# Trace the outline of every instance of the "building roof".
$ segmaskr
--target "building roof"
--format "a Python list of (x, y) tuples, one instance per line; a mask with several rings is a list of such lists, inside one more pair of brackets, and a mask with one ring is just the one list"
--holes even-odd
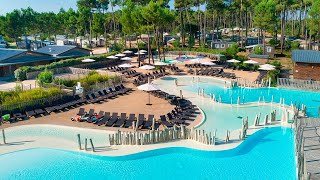
[(0, 61), (2, 61), (13, 57), (23, 53), (27, 52), (27, 50), (22, 50), (12, 49), (0, 48)]
[[(39, 53), (48, 54), (54, 56), (59, 56), (61, 54), (76, 48), (82, 49), (84, 49), (73, 45), (65, 45), (61, 46), (55, 45), (48, 45), (50, 46), (46, 46), (34, 51), (35, 52)], [(85, 50), (90, 51), (90, 50), (85, 49)]]
[(292, 61), (295, 62), (312, 63), (320, 63), (320, 51), (306, 50), (293, 50), (292, 53)]

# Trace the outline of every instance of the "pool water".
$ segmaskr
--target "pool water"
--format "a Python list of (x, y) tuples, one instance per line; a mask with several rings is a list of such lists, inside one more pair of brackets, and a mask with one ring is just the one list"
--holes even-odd
[[(241, 106), (236, 105), (238, 96), (245, 97), (245, 103), (253, 102), (257, 102), (260, 96), (264, 96), (265, 101), (267, 101), (269, 96), (271, 96), (271, 92), (268, 92), (269, 89), (247, 89), (243, 88), (229, 89), (224, 88), (224, 81), (215, 80), (211, 78), (201, 78), (199, 83), (192, 83), (192, 77), (167, 77), (155, 81), (161, 88), (163, 90), (170, 93), (174, 93), (178, 94), (179, 90), (183, 90), (183, 94), (188, 95), (187, 97), (191, 100), (203, 110), (205, 117), (205, 122), (196, 128), (210, 132), (217, 130), (217, 137), (221, 139), (225, 138), (227, 130), (232, 131), (241, 129), (242, 125), (242, 119), (246, 119), (248, 117), (249, 126), (253, 125), (256, 115), (261, 114), (260, 124), (263, 124), (266, 115), (270, 116), (271, 112), (276, 111), (277, 120), (280, 120), (285, 111), (285, 107), (273, 104), (262, 102), (259, 104), (239, 105)], [(209, 98), (204, 98), (197, 95), (198, 88), (204, 88), (207, 95), (211, 93), (216, 95), (217, 99), (221, 96), (222, 103), (215, 102)], [(179, 86), (175, 86), (174, 80), (178, 81)], [(292, 114), (291, 112), (288, 119), (292, 119)], [(231, 97), (234, 103), (231, 107)], [(241, 99), (241, 104), (243, 101), (241, 97)], [(275, 99), (278, 96), (274, 96)]]
[(268, 180), (272, 179), (283, 180), (292, 180), (296, 178), (295, 164), (293, 146), (293, 133), (291, 129), (278, 127), (276, 128), (267, 128), (259, 131), (249, 137), (240, 145), (234, 149), (223, 151), (204, 151), (185, 148), (167, 148), (154, 150), (131, 155), (115, 157), (107, 157), (91, 155), (75, 152), (51, 149), (30, 149), (7, 154), (0, 155), (0, 169), (1, 179), (97, 179), (219, 179), (230, 179), (234, 180), (241, 179), (251, 179)]
[(224, 81), (215, 80), (207, 78), (200, 78), (200, 82), (192, 83), (192, 77), (178, 77), (179, 82), (190, 84), (185, 89), (193, 92), (197, 92), (199, 87), (200, 89), (204, 88), (207, 95), (211, 93), (221, 97), (223, 103), (231, 104), (231, 100), (235, 105), (239, 95), (242, 103), (244, 98), (244, 103), (253, 102), (263, 101), (266, 102), (271, 102), (273, 98), (273, 102), (279, 103), (281, 98), (283, 98), (286, 105), (297, 104), (303, 104), (307, 106), (307, 115), (310, 117), (318, 117), (318, 112), (320, 105), (320, 92), (308, 91), (287, 89), (281, 88), (236, 88), (228, 89), (224, 88)]

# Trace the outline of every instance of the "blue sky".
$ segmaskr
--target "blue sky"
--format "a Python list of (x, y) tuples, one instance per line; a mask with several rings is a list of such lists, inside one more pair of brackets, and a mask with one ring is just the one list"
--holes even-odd
[[(61, 7), (65, 9), (74, 8), (75, 10), (76, 6), (76, 1), (78, 0), (0, 0), (0, 15), (3, 15), (15, 9), (27, 8), (29, 6), (33, 8), (35, 10), (39, 12), (49, 11), (58, 12)], [(173, 4), (173, 0), (171, 0), (170, 5), (172, 8)]]

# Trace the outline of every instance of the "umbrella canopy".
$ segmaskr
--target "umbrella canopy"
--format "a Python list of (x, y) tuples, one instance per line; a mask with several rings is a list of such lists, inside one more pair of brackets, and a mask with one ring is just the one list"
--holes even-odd
[(149, 52), (145, 50), (140, 50), (139, 52), (144, 53)]
[(148, 92), (152, 91), (156, 91), (160, 89), (157, 85), (151, 83), (147, 83), (142, 85), (141, 85), (137, 87), (139, 90), (147, 91)]
[(130, 54), (134, 52), (127, 50), (122, 53), (126, 54)]
[(131, 68), (133, 66), (130, 64), (127, 63), (119, 65), (119, 67), (126, 68)]
[(121, 60), (125, 61), (129, 61), (133, 59), (129, 57), (123, 57), (125, 58), (121, 58)]
[(232, 63), (239, 63), (241, 61), (234, 59), (230, 59), (232, 60), (227, 60), (227, 62)]
[(149, 65), (145, 65), (138, 68), (141, 68), (139, 69), (150, 70), (155, 68), (156, 67)]
[(118, 57), (114, 56), (109, 56), (106, 58), (111, 59), (118, 59)]
[(202, 62), (201, 64), (209, 66), (217, 65), (215, 63), (211, 62)]
[(267, 70), (265, 71), (275, 70), (275, 66), (268, 64), (263, 64), (265, 65), (261, 65), (259, 68), (259, 70)]
[(256, 61), (250, 60), (246, 60), (248, 61), (244, 61), (243, 63), (248, 64), (258, 64), (258, 62)]
[(155, 64), (153, 65), (160, 66), (164, 66), (169, 65), (163, 62), (155, 62)]
[(114, 56), (119, 57), (125, 57), (127, 55), (123, 54), (117, 54)]
[(82, 62), (87, 63), (91, 62), (95, 62), (95, 60), (93, 59), (86, 59), (82, 60)]
[(138, 52), (133, 54), (137, 55), (141, 54), (139, 55), (144, 55), (146, 54), (142, 52)]
[[(139, 90), (147, 91), (147, 92), (160, 90), (160, 89), (157, 85), (150, 83), (150, 78), (148, 78), (148, 83), (146, 84), (141, 85), (137, 87)], [(150, 102), (150, 93), (148, 93), (148, 98), (149, 96), (148, 101), (149, 101), (147, 105), (152, 105)]]

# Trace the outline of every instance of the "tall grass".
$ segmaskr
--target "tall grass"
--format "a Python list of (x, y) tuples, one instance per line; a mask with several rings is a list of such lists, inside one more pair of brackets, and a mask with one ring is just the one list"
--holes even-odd
[(35, 89), (34, 89), (26, 91), (17, 91), (5, 93), (5, 92), (0, 93), (0, 94), (4, 95), (2, 96), (0, 95), (1, 98), (3, 98), (1, 102), (2, 102), (2, 105), (12, 105), (27, 102), (42, 99), (48, 98), (61, 94), (63, 94), (63, 91), (58, 88), (51, 88), (45, 89), (41, 88), (37, 88)]
[(77, 79), (70, 80), (66, 79), (55, 79), (54, 82), (56, 84), (65, 85), (63, 86), (71, 87), (76, 86), (77, 82), (80, 82), (82, 87), (86, 88), (96, 84), (96, 83), (100, 83), (105, 82), (111, 80), (117, 82), (119, 81), (119, 77), (117, 76), (111, 76), (99, 74), (99, 73), (95, 71), (91, 71), (87, 76)]

